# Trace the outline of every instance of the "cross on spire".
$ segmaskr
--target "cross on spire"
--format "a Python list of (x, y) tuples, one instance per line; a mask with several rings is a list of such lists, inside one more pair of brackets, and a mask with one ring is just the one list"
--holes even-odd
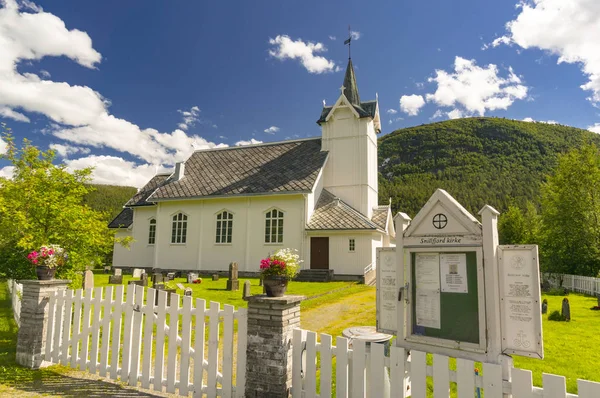
[(352, 34), (350, 24), (348, 27), (348, 39), (344, 41), (344, 45), (348, 44), (349, 58), (350, 60), (351, 58), (351, 44)]

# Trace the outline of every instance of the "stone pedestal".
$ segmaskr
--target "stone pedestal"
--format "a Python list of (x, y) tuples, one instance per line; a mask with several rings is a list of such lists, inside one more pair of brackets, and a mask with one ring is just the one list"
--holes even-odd
[(23, 366), (34, 369), (38, 369), (42, 366), (45, 343), (47, 324), (49, 296), (60, 290), (65, 290), (70, 282), (69, 280), (49, 280), (45, 281), (31, 280), (22, 280), (17, 282), (23, 285), (23, 290), (21, 306), (20, 323), (17, 339), (16, 362)]
[(245, 397), (281, 398), (289, 397), (292, 377), (292, 351), (291, 346), (293, 330), (300, 327), (300, 303), (305, 296), (268, 297), (265, 295), (247, 296), (248, 306), (248, 330), (246, 380)]

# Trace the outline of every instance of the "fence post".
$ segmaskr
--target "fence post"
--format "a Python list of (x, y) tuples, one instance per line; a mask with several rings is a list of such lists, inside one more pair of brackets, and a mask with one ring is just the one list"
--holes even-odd
[(16, 360), (18, 364), (34, 369), (39, 369), (42, 365), (45, 346), (46, 333), (48, 314), (48, 307), (49, 297), (59, 290), (65, 290), (70, 282), (69, 280), (48, 280), (44, 281), (34, 280), (22, 280), (17, 282), (23, 285), (23, 289), (21, 306), (20, 325), (17, 337), (17, 341)]
[(305, 296), (266, 297), (266, 295), (248, 296), (247, 344), (246, 355), (246, 381), (245, 396), (249, 398), (259, 397), (282, 398), (289, 396), (292, 378), (292, 344), (293, 330), (300, 327), (300, 303)]

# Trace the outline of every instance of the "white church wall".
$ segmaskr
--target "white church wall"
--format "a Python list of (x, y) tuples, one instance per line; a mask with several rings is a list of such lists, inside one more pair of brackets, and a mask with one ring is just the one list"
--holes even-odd
[(322, 192), (324, 181), (323, 170), (321, 170), (317, 177), (314, 187), (313, 192), (306, 195), (305, 210), (306, 216), (305, 223), (308, 223), (314, 211), (316, 205)]
[[(237, 262), (241, 271), (258, 271), (260, 260), (280, 248), (294, 248), (303, 253), (303, 232), (305, 215), (305, 199), (303, 195), (276, 195), (233, 198), (225, 198), (170, 202), (162, 202), (159, 207), (157, 242), (158, 248), (156, 262), (158, 268), (170, 268), (186, 270), (227, 270), (230, 262)], [(283, 244), (265, 244), (265, 216), (266, 210), (277, 208), (284, 212), (284, 225)], [(216, 244), (216, 217), (223, 209), (233, 213), (232, 244)], [(188, 217), (187, 239), (186, 244), (171, 244), (171, 217), (179, 211), (184, 212)]]
[[(129, 248), (127, 248), (120, 244), (115, 242), (114, 245), (113, 260), (112, 267), (129, 267), (135, 264), (135, 253)], [(115, 234), (115, 238), (124, 238), (132, 236), (131, 230), (125, 229), (118, 229)]]

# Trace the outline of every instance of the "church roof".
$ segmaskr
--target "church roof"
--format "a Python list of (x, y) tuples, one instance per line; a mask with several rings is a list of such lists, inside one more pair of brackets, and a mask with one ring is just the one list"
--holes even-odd
[(267, 144), (208, 150), (200, 150), (193, 153), (185, 163), (184, 177), (179, 180), (168, 180), (159, 186), (148, 198), (149, 202), (162, 200), (241, 195), (296, 193), (311, 193), (317, 177), (326, 160), (328, 152), (321, 152), (321, 138), (316, 138)]
[[(353, 107), (358, 113), (360, 118), (368, 117), (375, 118), (376, 114), (377, 104), (377, 100), (373, 100), (369, 101), (363, 102), (359, 105), (353, 105)], [(327, 106), (323, 107), (321, 115), (317, 123), (319, 125), (325, 122), (327, 117), (332, 110), (333, 106)]]
[(147, 201), (148, 197), (159, 187), (167, 181), (170, 175), (171, 174), (159, 174), (155, 176), (143, 187), (124, 205), (127, 206), (143, 206), (154, 205), (154, 203)]
[(373, 214), (371, 220), (376, 224), (380, 227), (379, 228), (385, 231), (387, 227), (387, 223), (389, 210), (389, 205), (383, 205), (385, 206), (380, 206), (375, 209), (374, 208)]
[(385, 230), (343, 201), (335, 196), (330, 192), (325, 189), (323, 189), (311, 218), (306, 227), (307, 230), (374, 230), (381, 229)]
[(108, 228), (128, 228), (133, 222), (133, 208), (125, 208), (109, 223)]
[(344, 94), (351, 104), (356, 105), (360, 105), (361, 103), (359, 94), (352, 62), (350, 58), (349, 59), (343, 84), (344, 90)]

